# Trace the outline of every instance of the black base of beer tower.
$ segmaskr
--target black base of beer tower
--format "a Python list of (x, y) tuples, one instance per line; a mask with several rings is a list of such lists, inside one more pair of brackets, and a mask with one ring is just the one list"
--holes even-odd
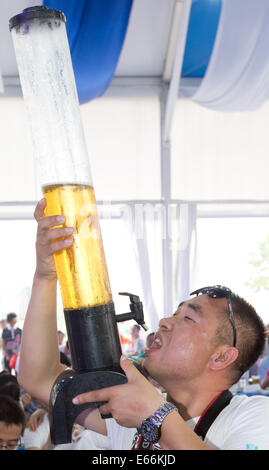
[(122, 352), (119, 334), (117, 324), (114, 303), (111, 303), (103, 305), (80, 309), (65, 309), (64, 312), (68, 338), (72, 361), (72, 368), (76, 370), (85, 370), (89, 371), (98, 370), (110, 370), (120, 372), (121, 370), (119, 366), (120, 359)]
[[(72, 438), (72, 429), (75, 421), (79, 414), (84, 410), (104, 404), (104, 402), (94, 402), (81, 405), (74, 405), (71, 400), (79, 394), (103, 388), (126, 383), (127, 379), (125, 375), (117, 372), (109, 371), (99, 371), (81, 372), (68, 369), (57, 378), (52, 390), (50, 400), (50, 411), (49, 409), (51, 441), (56, 445), (71, 442)], [(111, 415), (101, 416), (108, 419)]]
[(121, 345), (117, 325), (114, 304), (112, 302), (104, 305), (80, 309), (65, 309), (64, 312), (68, 338), (71, 355), (72, 369), (68, 369), (58, 377), (51, 391), (49, 416), (50, 416), (51, 437), (53, 444), (61, 444), (71, 441), (73, 424), (80, 413), (90, 407), (99, 406), (104, 403), (89, 403), (82, 405), (74, 405), (71, 400), (79, 394), (115, 385), (126, 383), (127, 379), (120, 367)]

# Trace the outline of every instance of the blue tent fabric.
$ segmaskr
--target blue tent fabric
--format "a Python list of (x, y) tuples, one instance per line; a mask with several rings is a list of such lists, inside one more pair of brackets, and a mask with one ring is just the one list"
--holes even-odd
[(195, 0), (192, 4), (188, 28), (182, 71), (182, 77), (204, 77), (212, 52), (218, 27), (222, 4), (222, 0)]
[(81, 104), (103, 95), (112, 80), (119, 59), (127, 29), (129, 19), (132, 7), (133, 0), (44, 0), (43, 4), (49, 8), (63, 11), (66, 17), (66, 26), (79, 99)]

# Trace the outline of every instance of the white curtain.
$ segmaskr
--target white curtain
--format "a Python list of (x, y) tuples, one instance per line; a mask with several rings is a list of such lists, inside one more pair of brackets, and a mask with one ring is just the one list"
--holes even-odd
[(172, 132), (171, 183), (171, 193), (173, 199), (188, 201), (262, 201), (269, 200), (269, 187), (268, 183), (269, 163), (268, 153), (269, 143), (269, 99), (259, 110), (240, 112), (224, 112), (211, 110), (186, 99), (182, 99), (177, 102)]
[(175, 256), (175, 300), (177, 305), (182, 301), (188, 299), (193, 283), (193, 279), (195, 274), (193, 270), (195, 268), (196, 260), (196, 204), (179, 204), (179, 216), (177, 220), (177, 233), (178, 231)]
[[(127, 218), (125, 213), (124, 219), (126, 230), (126, 235), (131, 238), (137, 265), (138, 271), (140, 278), (142, 293), (143, 295), (141, 299), (144, 309), (144, 315), (150, 332), (157, 330), (161, 311), (157, 311), (156, 305), (162, 286), (159, 284), (159, 289), (153, 286), (154, 282), (153, 278), (156, 274), (156, 270), (162, 272), (161, 267), (156, 259), (160, 250), (155, 251), (153, 246), (156, 239), (161, 243), (160, 235), (161, 231), (160, 225), (161, 221), (157, 217), (153, 217), (155, 209), (154, 205), (142, 203), (129, 207), (129, 211)], [(155, 254), (154, 262), (152, 264), (152, 247)]]
[(214, 110), (227, 111), (241, 111), (257, 109), (268, 99), (269, 93), (269, 0), (223, 0), (223, 4), (215, 43), (205, 76), (198, 90), (192, 95), (187, 95), (196, 103)]

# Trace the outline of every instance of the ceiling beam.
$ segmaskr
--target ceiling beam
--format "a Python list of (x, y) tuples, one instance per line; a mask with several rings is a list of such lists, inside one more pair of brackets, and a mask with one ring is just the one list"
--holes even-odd
[[(153, 95), (151, 93), (159, 93), (163, 85), (162, 77), (138, 76), (140, 77), (130, 76), (118, 76), (113, 78), (111, 83), (104, 95), (110, 98), (117, 98), (121, 96), (129, 97)], [(0, 76), (0, 97), (22, 97), (22, 92), (19, 77), (17, 76)], [(191, 90), (192, 94), (200, 85), (202, 78), (191, 78), (181, 78), (179, 88), (179, 90)]]
[(171, 129), (175, 105), (178, 97), (181, 74), (185, 48), (187, 34), (192, 0), (176, 0), (171, 30), (170, 38), (163, 75), (164, 82), (169, 82), (166, 103), (165, 115), (164, 117), (162, 137), (165, 141), (169, 140)]

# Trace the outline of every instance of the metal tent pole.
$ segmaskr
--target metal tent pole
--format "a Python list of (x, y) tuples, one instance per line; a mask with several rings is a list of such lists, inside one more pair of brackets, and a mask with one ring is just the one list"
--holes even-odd
[(169, 210), (171, 202), (171, 144), (170, 137), (174, 111), (178, 95), (179, 86), (186, 41), (190, 13), (192, 0), (177, 0), (175, 4), (173, 19), (171, 26), (171, 32), (163, 75), (163, 89), (160, 98), (161, 154), (161, 194), (165, 207), (165, 216), (164, 220), (162, 248), (163, 256), (163, 266), (164, 316), (168, 316), (172, 314), (173, 310), (173, 264), (171, 244), (171, 223)]

